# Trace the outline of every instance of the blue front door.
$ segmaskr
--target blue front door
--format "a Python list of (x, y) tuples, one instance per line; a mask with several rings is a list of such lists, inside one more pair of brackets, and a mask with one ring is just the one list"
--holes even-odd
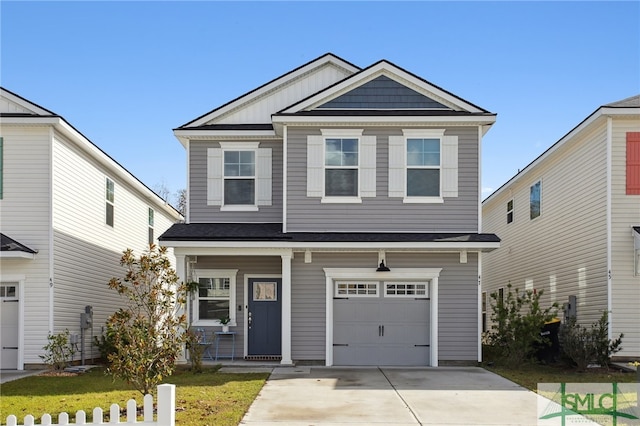
[(253, 278), (248, 281), (248, 356), (277, 356), (281, 355), (281, 300), (282, 280), (279, 278), (271, 278), (265, 279)]

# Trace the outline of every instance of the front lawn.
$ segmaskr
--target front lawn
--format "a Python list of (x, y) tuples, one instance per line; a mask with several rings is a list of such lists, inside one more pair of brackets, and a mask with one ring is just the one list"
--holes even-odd
[[(135, 399), (140, 408), (142, 404), (142, 395), (123, 382), (106, 375), (103, 368), (94, 368), (83, 374), (69, 377), (53, 376), (33, 376), (3, 384), (0, 389), (1, 402), (0, 409), (0, 423), (5, 424), (7, 415), (15, 414), (18, 418), (18, 423), (22, 423), (25, 415), (32, 414), (38, 419), (45, 413), (50, 413), (56, 422), (59, 412), (68, 412), (73, 421), (76, 411), (83, 410), (87, 413), (87, 421), (91, 419), (93, 408), (101, 407), (106, 416), (109, 412), (109, 408), (114, 402), (124, 408), (128, 399)], [(164, 381), (176, 385), (176, 424), (181, 425), (203, 426), (208, 425), (237, 425), (241, 420), (267, 379), (268, 373), (249, 373), (235, 374), (219, 373), (216, 368), (205, 369), (203, 373), (195, 374), (183, 368), (179, 369)]]
[(637, 377), (635, 372), (625, 372), (612, 368), (608, 370), (604, 368), (590, 369), (585, 372), (577, 372), (575, 369), (567, 367), (560, 363), (552, 365), (525, 364), (515, 368), (511, 368), (501, 365), (482, 365), (486, 369), (502, 376), (518, 384), (535, 392), (539, 383), (635, 383)]

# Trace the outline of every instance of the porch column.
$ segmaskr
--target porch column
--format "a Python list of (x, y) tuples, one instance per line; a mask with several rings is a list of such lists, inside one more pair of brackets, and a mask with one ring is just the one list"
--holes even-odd
[[(176, 261), (175, 269), (179, 279), (178, 283), (182, 282), (186, 282), (185, 255), (175, 255)], [(186, 346), (183, 346), (181, 353), (177, 361), (179, 363), (187, 363), (186, 350)], [(183, 314), (183, 313), (187, 315), (187, 322), (186, 326), (188, 327), (189, 323), (188, 314), (188, 300), (187, 305), (179, 310), (176, 314), (179, 316)]]
[(292, 254), (281, 255), (282, 263), (282, 341), (281, 356), (282, 354), (281, 364), (286, 365), (292, 365), (293, 363), (291, 357), (291, 266)]

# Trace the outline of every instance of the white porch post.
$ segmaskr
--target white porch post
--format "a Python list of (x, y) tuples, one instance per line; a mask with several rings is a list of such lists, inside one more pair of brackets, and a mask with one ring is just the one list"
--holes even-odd
[(292, 365), (293, 363), (291, 357), (291, 267), (292, 253), (281, 255), (282, 263), (282, 341), (281, 356), (282, 354), (281, 364), (286, 365)]
[[(179, 282), (186, 282), (186, 278), (185, 259), (186, 255), (175, 255), (176, 259), (176, 265), (175, 269), (179, 279)], [(183, 346), (182, 351), (178, 360), (179, 363), (184, 363), (187, 361), (186, 356), (186, 346)], [(180, 309), (177, 313), (178, 317), (184, 313), (187, 315), (187, 327), (189, 323), (188, 314), (188, 299), (187, 304), (184, 309)]]

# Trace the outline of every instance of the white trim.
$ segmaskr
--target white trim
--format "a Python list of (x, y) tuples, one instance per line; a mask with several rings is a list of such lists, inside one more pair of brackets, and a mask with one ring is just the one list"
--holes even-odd
[(259, 210), (258, 206), (254, 205), (240, 205), (233, 204), (229, 205), (224, 205), (220, 206), (220, 211), (241, 211), (245, 212), (250, 211), (259, 211)]
[(444, 135), (446, 129), (421, 129), (411, 128), (409, 129), (402, 129), (403, 135), (406, 141), (407, 138), (436, 138), (441, 139)]
[(219, 141), (220, 148), (224, 151), (254, 151), (259, 148), (260, 142), (248, 142), (244, 141), (236, 142), (225, 142)]
[(482, 253), (478, 253), (478, 291), (477, 295), (478, 299), (478, 320), (477, 343), (477, 361), (482, 363), (482, 344), (483, 322), (483, 313), (487, 311), (482, 310), (483, 297), (482, 296), (483, 291), (482, 288), (481, 274), (482, 270)]
[[(49, 290), (48, 322), (49, 330), (49, 334), (54, 334), (54, 298), (55, 294), (54, 287), (55, 283), (54, 254), (54, 214), (55, 214), (53, 202), (54, 169), (55, 163), (54, 149), (55, 133), (52, 127), (49, 130), (49, 137), (48, 188), (48, 226), (48, 242)], [(115, 200), (115, 180), (114, 182), (114, 202)], [(114, 209), (114, 225), (115, 223), (115, 207)]]
[(612, 249), (613, 245), (612, 240), (612, 191), (613, 169), (612, 161), (613, 139), (613, 119), (607, 116), (606, 141), (606, 192), (606, 226), (607, 230), (606, 234), (607, 268), (607, 302), (608, 324), (608, 339), (612, 339), (612, 331), (614, 319), (612, 309), (612, 299), (613, 283), (612, 270), (613, 266), (612, 257)]
[(285, 235), (287, 232), (287, 227), (288, 189), (287, 187), (288, 183), (288, 175), (287, 177), (288, 169), (287, 165), (288, 159), (288, 130), (287, 126), (283, 126), (283, 168), (282, 177), (283, 175), (282, 202), (282, 231)]
[(483, 138), (482, 126), (478, 126), (478, 162), (477, 160), (478, 171), (477, 180), (478, 184), (477, 188), (478, 194), (478, 225), (477, 232), (480, 233), (482, 232), (482, 190), (483, 186), (482, 179), (482, 136)]
[(331, 128), (331, 129), (322, 128), (320, 130), (323, 137), (328, 138), (358, 138), (362, 136), (364, 129), (335, 129)]
[[(202, 268), (193, 270), (195, 277), (191, 277), (196, 281), (200, 278), (229, 278), (229, 310), (230, 326), (237, 326), (236, 313), (236, 285), (238, 269), (226, 269)], [(196, 326), (221, 326), (222, 324), (217, 320), (202, 320), (198, 319), (198, 308), (197, 303), (199, 299), (199, 295), (196, 295), (193, 305), (193, 315), (191, 325)]]
[(30, 253), (22, 251), (3, 251), (1, 252), (0, 253), (0, 258), (5, 259), (27, 259), (31, 260), (35, 259), (35, 257), (37, 253)]
[(429, 292), (431, 304), (430, 309), (431, 314), (430, 323), (430, 366), (438, 367), (438, 278), (443, 268), (395, 268), (387, 272), (378, 272), (371, 268), (323, 268), (325, 275), (325, 292), (326, 296), (325, 303), (326, 314), (325, 323), (326, 330), (325, 353), (325, 366), (333, 366), (333, 315), (334, 280), (345, 280), (350, 279), (383, 281), (400, 280), (416, 280), (421, 281), (428, 280), (432, 283)]
[(450, 126), (456, 123), (467, 126), (472, 125), (483, 125), (496, 123), (496, 115), (470, 116), (367, 116), (333, 116), (329, 117), (323, 116), (310, 116), (278, 115), (276, 114), (271, 117), (274, 124), (293, 125), (321, 125), (325, 126), (350, 124), (359, 126), (372, 124), (381, 125), (414, 124), (418, 126), (427, 124), (432, 125), (443, 125)]
[[(340, 279), (342, 280), (334, 280), (333, 293), (334, 297), (353, 298), (378, 298), (380, 293), (379, 281), (370, 281), (356, 279), (348, 280)], [(340, 284), (353, 284), (357, 285), (361, 284), (368, 285), (375, 284), (375, 294), (367, 294), (369, 293), (362, 294), (354, 293), (338, 294)]]
[(292, 330), (292, 320), (291, 309), (292, 305), (291, 298), (291, 289), (292, 285), (291, 280), (291, 261), (294, 253), (292, 253), (281, 255), (282, 265), (282, 293), (281, 298), (282, 302), (281, 306), (282, 312), (281, 327), (282, 325), (281, 340), (281, 365), (293, 365), (291, 350), (292, 344), (291, 328)]
[[(414, 281), (396, 280), (391, 279), (383, 281), (382, 296), (384, 298), (392, 298), (396, 299), (401, 298), (413, 298), (411, 299), (420, 298), (429, 298), (430, 288), (430, 281)], [(388, 294), (387, 290), (387, 285), (425, 285), (425, 294)], [(414, 292), (418, 289), (414, 288)]]

